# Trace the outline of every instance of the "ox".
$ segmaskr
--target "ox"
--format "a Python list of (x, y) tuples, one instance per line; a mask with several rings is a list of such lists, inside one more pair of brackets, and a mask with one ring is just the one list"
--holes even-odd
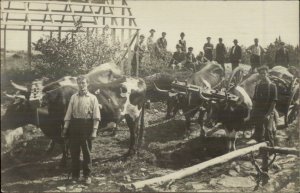
[[(21, 93), (14, 96), (6, 95), (14, 100), (8, 107), (6, 112), (2, 119), (2, 128), (14, 128), (29, 124), (33, 124), (39, 126), (44, 134), (52, 140), (52, 149), (54, 143), (62, 144), (63, 150), (62, 164), (66, 164), (67, 149), (64, 141), (61, 137), (61, 130), (63, 126), (63, 119), (71, 96), (78, 91), (75, 77), (65, 77), (57, 81), (51, 83), (44, 86), (42, 81), (37, 81), (33, 82), (31, 89), (14, 83), (11, 84)], [(130, 130), (130, 146), (127, 155), (132, 155), (136, 153), (138, 146), (142, 145), (143, 127), (143, 109), (146, 90), (146, 83), (141, 79), (124, 77), (114, 70), (117, 66), (104, 64), (95, 69), (85, 76), (91, 81), (89, 90), (96, 95), (102, 107), (101, 112), (101, 122), (98, 127), (106, 127), (118, 124), (124, 117)], [(42, 97), (46, 102), (46, 106), (41, 107), (33, 104), (30, 100), (33, 96), (36, 90), (42, 91)], [(142, 126), (140, 130), (138, 125), (140, 117), (142, 122)]]
[[(174, 89), (168, 90), (163, 90), (156, 87), (155, 85), (157, 91), (164, 93), (168, 95), (167, 102), (167, 113), (166, 118), (168, 119), (174, 117), (179, 110), (183, 111), (186, 121), (186, 134), (188, 134), (190, 130), (191, 119), (194, 117), (197, 112), (199, 112), (198, 122), (201, 128), (201, 135), (205, 134), (204, 133), (203, 126), (204, 122), (203, 121), (205, 114), (207, 111), (207, 101), (205, 97), (200, 93), (194, 94), (196, 93), (192, 93), (186, 94), (188, 93), (178, 91)], [(201, 70), (195, 73), (187, 79), (186, 83), (195, 85), (199, 86), (203, 88), (215, 88), (219, 86), (224, 76), (224, 72), (223, 68), (219, 64), (212, 62), (205, 65)]]

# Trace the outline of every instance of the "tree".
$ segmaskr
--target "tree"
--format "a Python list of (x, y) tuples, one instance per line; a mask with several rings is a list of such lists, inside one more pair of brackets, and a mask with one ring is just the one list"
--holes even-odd
[(52, 79), (56, 79), (66, 75), (71, 75), (75, 76), (79, 74), (84, 74), (86, 73), (95, 67), (107, 62), (113, 61), (117, 61), (121, 56), (121, 46), (119, 42), (113, 42), (108, 34), (98, 34), (94, 33), (87, 35), (87, 33), (74, 33), (73, 38), (69, 32), (60, 42), (57, 38), (53, 38), (47, 37), (47, 38), (38, 40), (34, 45), (35, 49), (36, 50), (42, 53), (33, 59), (35, 69), (39, 75), (48, 77)]

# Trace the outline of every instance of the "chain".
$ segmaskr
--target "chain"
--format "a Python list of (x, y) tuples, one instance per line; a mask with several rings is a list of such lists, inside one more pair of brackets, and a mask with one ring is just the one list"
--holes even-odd
[[(167, 119), (165, 120), (160, 122), (149, 125), (146, 127), (145, 128), (145, 129), (148, 128), (157, 126), (163, 124), (167, 123), (176, 119), (176, 117), (171, 117), (173, 118)], [(194, 108), (180, 115), (183, 116), (184, 116), (189, 113), (195, 110), (200, 107), (200, 106), (201, 105), (197, 106)], [(128, 129), (118, 129), (115, 131), (128, 131)], [(101, 130), (100, 131), (101, 133)]]
[[(167, 123), (176, 119), (175, 115), (174, 117), (171, 118), (157, 123), (152, 124), (147, 126), (146, 128), (153, 127), (163, 124)], [(182, 114), (181, 116), (184, 116), (189, 113), (195, 110), (200, 107), (200, 106), (201, 105), (197, 106), (194, 108)]]

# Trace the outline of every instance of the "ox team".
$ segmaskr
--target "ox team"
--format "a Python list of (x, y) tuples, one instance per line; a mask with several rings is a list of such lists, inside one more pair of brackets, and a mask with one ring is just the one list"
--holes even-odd
[[(72, 162), (72, 181), (78, 181), (80, 174), (80, 150), (83, 154), (83, 173), (85, 183), (90, 184), (91, 162), (90, 152), (92, 148), (92, 140), (96, 137), (99, 124), (103, 124), (106, 120), (100, 121), (101, 115), (106, 115), (108, 107), (103, 108), (100, 115), (100, 106), (108, 105), (104, 103), (100, 105), (98, 102), (108, 101), (110, 103), (112, 95), (116, 97), (115, 87), (120, 87), (117, 92), (122, 98), (126, 99), (124, 103), (118, 105), (122, 106), (123, 112), (118, 111), (110, 104), (110, 110), (114, 116), (105, 116), (115, 120), (110, 120), (111, 123), (116, 123), (123, 118), (125, 118), (130, 129), (131, 137), (129, 154), (135, 153), (140, 139), (136, 136), (139, 117), (142, 111), (146, 89), (145, 83), (142, 79), (126, 78), (119, 84), (112, 88), (106, 88), (105, 92), (100, 93), (102, 101), (98, 100), (96, 96), (87, 91), (88, 81), (85, 76), (78, 76), (77, 81), (79, 91), (72, 90), (72, 95), (64, 117), (64, 128), (61, 134), (63, 138), (69, 137)], [(261, 57), (264, 52), (263, 48), (258, 43), (258, 39), (254, 39), (255, 44), (246, 50), (251, 54), (251, 71), (257, 70), (260, 76), (261, 82), (255, 87), (254, 104), (254, 108), (256, 123), (253, 139), (247, 143), (259, 142), (266, 140), (273, 142), (273, 131), (270, 126), (274, 113), (277, 97), (277, 88), (267, 77), (268, 71), (268, 67), (261, 64)], [(176, 47), (177, 51), (174, 53), (169, 66), (174, 69), (179, 68), (187, 68), (193, 71), (209, 68), (203, 64), (213, 60), (213, 51), (214, 47), (209, 36), (201, 52), (195, 58), (192, 47), (187, 48), (187, 44), (185, 40), (185, 34), (181, 32), (180, 39)], [(158, 57), (165, 58), (167, 45), (166, 34), (164, 31), (157, 42), (153, 41), (155, 30), (152, 29), (147, 40), (147, 46), (144, 45), (145, 36), (141, 34), (138, 44), (134, 47), (135, 54), (132, 62), (133, 70), (133, 76), (137, 66), (137, 61), (141, 61), (147, 47), (151, 57), (156, 58)], [(214, 72), (223, 72), (224, 68), (226, 50), (225, 46), (222, 42), (222, 38), (219, 38), (219, 43), (216, 47), (216, 60), (220, 65), (221, 70), (216, 67), (214, 62), (211, 66), (215, 68)], [(232, 65), (232, 69), (238, 67), (242, 56), (241, 48), (238, 44), (238, 40), (233, 40), (234, 44), (230, 51), (230, 60)], [(280, 49), (276, 54), (276, 63), (287, 66), (288, 64), (288, 54), (282, 43)], [(45, 115), (45, 119), (41, 119), (41, 123), (52, 115), (50, 108), (49, 115)], [(213, 84), (210, 83), (207, 87), (217, 85), (217, 81)], [(197, 76), (190, 82), (195, 83)], [(59, 87), (58, 89), (51, 92), (60, 92)], [(96, 93), (97, 89), (93, 89), (92, 93)], [(22, 92), (28, 92), (25, 87)], [(46, 121), (44, 125), (50, 125)], [(202, 80), (203, 77), (198, 77)]]

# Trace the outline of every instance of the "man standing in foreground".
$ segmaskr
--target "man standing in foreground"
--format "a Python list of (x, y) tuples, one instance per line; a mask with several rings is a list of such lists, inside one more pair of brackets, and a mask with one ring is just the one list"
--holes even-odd
[(225, 71), (225, 65), (224, 67), (225, 59), (226, 49), (224, 44), (222, 42), (222, 38), (219, 38), (219, 42), (216, 47), (216, 60), (223, 68)]
[(255, 131), (253, 135), (253, 140), (249, 141), (248, 144), (259, 142), (268, 141), (274, 146), (275, 128), (274, 119), (274, 115), (277, 98), (277, 88), (275, 84), (271, 82), (271, 81), (268, 77), (268, 72), (269, 68), (264, 65), (257, 68), (259, 75), (260, 82), (256, 85), (253, 99), (254, 103), (253, 114), (253, 119), (255, 122)]
[(265, 51), (264, 50), (258, 43), (258, 38), (255, 38), (254, 41), (254, 45), (253, 45), (246, 49), (247, 52), (251, 54), (250, 59), (251, 67), (250, 72), (255, 72), (255, 69), (262, 65), (262, 56)]
[(205, 57), (210, 61), (212, 61), (213, 57), (213, 44), (211, 44), (210, 39), (211, 41), (211, 37), (207, 37), (207, 43), (205, 43), (203, 48), (204, 52), (204, 57)]
[(77, 77), (77, 82), (79, 89), (79, 91), (71, 97), (67, 111), (64, 120), (65, 121), (64, 128), (62, 133), (62, 137), (66, 137), (67, 130), (69, 132), (70, 140), (70, 148), (72, 163), (72, 180), (74, 183), (78, 182), (80, 175), (80, 155), (81, 149), (83, 154), (83, 162), (82, 166), (83, 170), (84, 182), (87, 184), (91, 184), (91, 166), (92, 162), (90, 153), (92, 144), (91, 143), (92, 139), (96, 138), (97, 132), (98, 127), (100, 119), (100, 113), (99, 104), (96, 96), (88, 92), (87, 88), (88, 84), (86, 77), (82, 76)]
[(238, 44), (238, 40), (236, 39), (232, 42), (234, 42), (234, 46), (231, 48), (230, 55), (230, 59), (232, 66), (232, 72), (237, 66), (238, 68), (240, 61), (241, 63), (242, 52), (241, 48)]

